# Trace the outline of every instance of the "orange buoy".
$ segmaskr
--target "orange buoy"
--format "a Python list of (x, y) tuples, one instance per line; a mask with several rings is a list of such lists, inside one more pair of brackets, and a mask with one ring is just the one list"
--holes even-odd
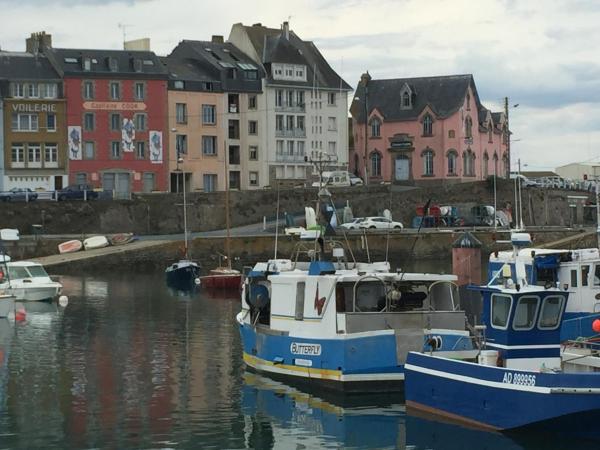
[(592, 323), (592, 328), (595, 333), (600, 333), (600, 319), (595, 319)]

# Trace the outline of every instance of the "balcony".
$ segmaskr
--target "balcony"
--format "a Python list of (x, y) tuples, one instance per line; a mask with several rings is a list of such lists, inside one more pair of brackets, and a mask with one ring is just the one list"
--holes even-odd
[(277, 154), (276, 157), (276, 162), (291, 163), (304, 163), (305, 161), (305, 155), (303, 154)]
[(284, 103), (285, 104), (277, 105), (275, 107), (275, 111), (278, 112), (300, 113), (305, 113), (306, 110), (305, 103), (297, 105), (298, 104), (288, 105)]
[(295, 128), (293, 129), (288, 129), (276, 130), (275, 134), (277, 136), (275, 137), (296, 138), (306, 138), (306, 130), (304, 129), (299, 128)]

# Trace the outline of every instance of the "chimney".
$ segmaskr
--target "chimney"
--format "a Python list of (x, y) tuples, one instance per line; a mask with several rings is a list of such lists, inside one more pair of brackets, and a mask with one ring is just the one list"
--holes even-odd
[(284, 21), (282, 27), (283, 32), (286, 40), (289, 40), (289, 23), (288, 21)]
[(28, 53), (37, 54), (42, 52), (46, 48), (52, 48), (52, 38), (50, 34), (46, 34), (44, 30), (43, 32), (31, 33), (30, 37), (26, 39), (26, 50)]
[(150, 38), (142, 38), (140, 39), (130, 40), (123, 43), (124, 50), (135, 51), (150, 51), (151, 49)]
[(365, 86), (370, 82), (371, 78), (371, 77), (368, 71), (367, 72), (362, 74), (360, 78), (360, 84), (363, 86)]
[(222, 44), (224, 43), (224, 39), (223, 35), (212, 35), (211, 42), (214, 43)]
[(255, 27), (262, 27), (262, 23), (256, 23), (251, 26)]

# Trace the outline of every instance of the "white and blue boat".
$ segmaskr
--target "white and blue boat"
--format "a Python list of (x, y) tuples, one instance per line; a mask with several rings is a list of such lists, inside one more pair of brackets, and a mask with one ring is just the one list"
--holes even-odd
[(388, 263), (343, 263), (339, 248), (334, 248), (332, 253), (341, 259), (336, 263), (317, 259), (304, 263), (280, 259), (257, 264), (247, 275), (242, 294), (242, 310), (237, 316), (243, 347), (243, 358), (249, 369), (316, 387), (324, 387), (346, 392), (377, 392), (403, 389), (405, 357), (410, 350), (435, 349), (435, 353), (451, 356), (460, 351), (476, 352), (465, 328), (466, 320), (464, 312), (460, 309), (455, 275), (390, 272)]
[(569, 292), (563, 289), (515, 284), (506, 276), (503, 285), (479, 287), (483, 298), (483, 327), (485, 339), (477, 359), (452, 359), (429, 352), (409, 352), (405, 366), (405, 398), (408, 409), (429, 413), (469, 425), (495, 430), (511, 430), (523, 428), (536, 428), (560, 430), (581, 435), (593, 435), (600, 419), (600, 374), (591, 372), (594, 368), (567, 364), (561, 358), (560, 334)]

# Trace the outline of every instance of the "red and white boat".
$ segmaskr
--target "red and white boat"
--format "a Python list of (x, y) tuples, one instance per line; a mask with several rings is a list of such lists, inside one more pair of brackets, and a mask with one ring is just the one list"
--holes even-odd
[(110, 237), (110, 244), (114, 246), (123, 245), (133, 241), (134, 237), (133, 233), (120, 233)]
[(79, 240), (69, 240), (58, 245), (58, 249), (60, 254), (76, 252), (81, 250), (83, 245), (81, 241)]
[(242, 284), (242, 274), (237, 270), (224, 267), (218, 267), (218, 268), (211, 270), (208, 275), (200, 277), (202, 287), (206, 288), (227, 289), (240, 289)]

